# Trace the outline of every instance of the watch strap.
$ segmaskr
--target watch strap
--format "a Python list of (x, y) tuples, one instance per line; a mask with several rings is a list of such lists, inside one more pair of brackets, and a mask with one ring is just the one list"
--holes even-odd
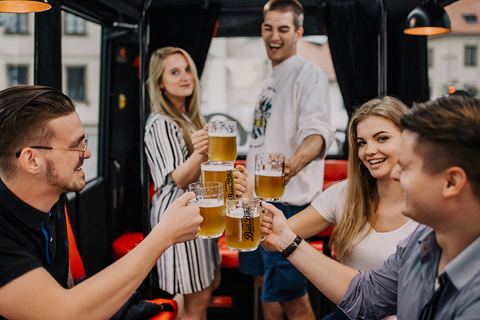
[(298, 247), (300, 244), (302, 240), (302, 238), (301, 237), (297, 235), (293, 242), (285, 249), (281, 252), (282, 257), (286, 258), (290, 256)]

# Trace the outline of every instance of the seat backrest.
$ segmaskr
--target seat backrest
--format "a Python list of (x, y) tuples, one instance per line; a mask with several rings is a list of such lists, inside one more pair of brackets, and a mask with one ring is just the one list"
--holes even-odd
[(348, 164), (348, 160), (343, 160), (327, 159), (325, 160), (324, 177), (324, 181), (323, 190), (334, 184), (347, 178)]
[(66, 206), (65, 209), (65, 214), (66, 218), (67, 230), (69, 245), (69, 263), (71, 272), (74, 279), (78, 279), (86, 276), (84, 267), (83, 262), (79, 253), (75, 238), (73, 232), (68, 215)]

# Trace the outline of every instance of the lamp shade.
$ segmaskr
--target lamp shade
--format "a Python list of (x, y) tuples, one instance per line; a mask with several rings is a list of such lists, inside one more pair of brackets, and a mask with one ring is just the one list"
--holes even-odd
[(439, 5), (433, 2), (427, 2), (412, 10), (408, 16), (407, 19), (404, 31), (405, 34), (414, 35), (432, 35), (443, 34), (451, 32), (451, 24), (447, 12)]
[(45, 0), (0, 0), (0, 12), (9, 13), (24, 13), (39, 12), (47, 10), (51, 8), (51, 5)]

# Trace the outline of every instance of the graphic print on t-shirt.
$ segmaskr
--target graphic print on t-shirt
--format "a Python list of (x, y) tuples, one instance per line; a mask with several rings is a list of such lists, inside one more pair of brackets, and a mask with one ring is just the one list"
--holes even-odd
[(271, 114), (272, 102), (273, 95), (275, 92), (274, 88), (268, 87), (262, 94), (260, 98), (259, 102), (255, 110), (253, 126), (252, 130), (252, 134), (251, 147), (259, 147), (263, 145), (264, 141), (264, 137), (267, 125), (269, 119)]

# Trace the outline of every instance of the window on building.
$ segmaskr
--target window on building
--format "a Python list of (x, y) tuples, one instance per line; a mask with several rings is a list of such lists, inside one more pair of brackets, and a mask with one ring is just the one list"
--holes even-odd
[(67, 95), (71, 98), (76, 101), (85, 101), (85, 67), (66, 67), (67, 81)]
[(466, 14), (464, 15), (463, 16), (463, 17), (466, 23), (472, 24), (476, 24), (478, 22), (477, 15), (475, 14)]
[(427, 53), (427, 58), (428, 68), (433, 67), (433, 49), (429, 49)]
[(0, 13), (0, 20), (1, 26), (5, 27), (5, 33), (10, 34), (28, 34), (28, 14), (24, 13)]
[(84, 19), (82, 18), (69, 13), (65, 13), (64, 20), (64, 30), (65, 34), (72, 35), (85, 35), (86, 33), (86, 23)]
[(467, 66), (476, 66), (477, 64), (477, 46), (467, 46), (469, 45), (465, 46), (465, 60), (464, 65)]
[(7, 66), (8, 78), (8, 85), (10, 86), (14, 86), (19, 85), (28, 84), (28, 66), (24, 65), (9, 65)]

